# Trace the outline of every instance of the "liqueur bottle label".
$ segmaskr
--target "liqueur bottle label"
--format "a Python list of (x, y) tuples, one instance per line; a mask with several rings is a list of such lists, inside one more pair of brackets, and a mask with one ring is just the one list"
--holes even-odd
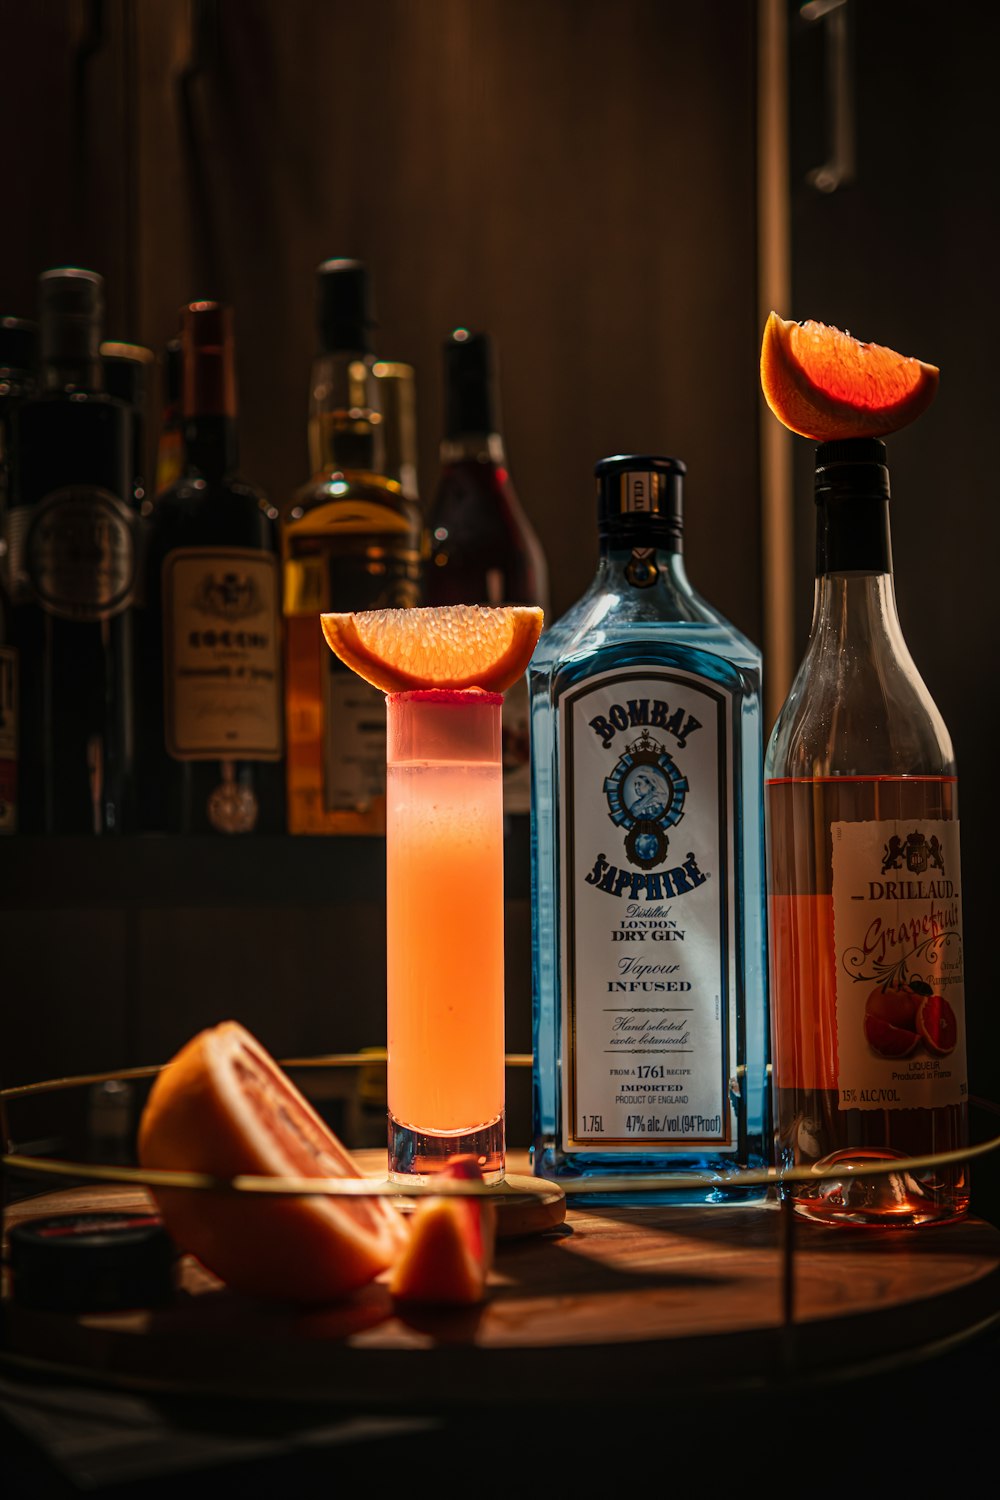
[(17, 767), (18, 745), (17, 718), (17, 653), (12, 647), (0, 646), (0, 834), (15, 832), (17, 827)]
[(165, 723), (167, 750), (175, 759), (239, 759), (278, 760), (281, 754), (281, 702), (277, 602), (278, 564), (273, 555), (253, 549), (188, 548), (171, 551), (163, 564)]
[(48, 614), (85, 623), (109, 619), (125, 610), (132, 601), (136, 578), (136, 538), (132, 513), (114, 494), (101, 488), (70, 486), (52, 492), (26, 513), (20, 507), (12, 565), (17, 603), (22, 601), (23, 591), (16, 585), (23, 569), (29, 593)]
[(957, 822), (920, 819), (832, 823), (833, 937), (835, 960), (839, 1108), (866, 1110), (929, 1108), (957, 1104), (967, 1097), (959, 826)]
[(728, 1018), (736, 980), (734, 931), (733, 734), (731, 699), (711, 682), (689, 671), (644, 669), (603, 673), (563, 692), (558, 704), (564, 798), (560, 832), (562, 933), (563, 1137), (565, 1151), (651, 1151), (730, 1143)]

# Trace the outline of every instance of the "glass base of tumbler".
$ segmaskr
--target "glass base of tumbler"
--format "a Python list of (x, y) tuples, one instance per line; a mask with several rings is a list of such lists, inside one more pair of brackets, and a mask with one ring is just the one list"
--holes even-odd
[(489, 1184), (503, 1182), (505, 1172), (505, 1124), (503, 1116), (472, 1130), (455, 1134), (413, 1129), (396, 1120), (390, 1113), (388, 1117), (388, 1136), (389, 1180), (397, 1182), (422, 1182), (442, 1170), (450, 1158), (457, 1155), (472, 1155), (477, 1159), (484, 1181)]

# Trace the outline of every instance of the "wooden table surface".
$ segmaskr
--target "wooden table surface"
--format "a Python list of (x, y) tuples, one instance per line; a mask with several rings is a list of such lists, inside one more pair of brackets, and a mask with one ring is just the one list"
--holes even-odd
[[(1000, 1230), (978, 1219), (911, 1233), (827, 1230), (797, 1222), (791, 1236), (794, 1322), (784, 1316), (783, 1289), (789, 1264), (777, 1206), (598, 1208), (570, 1199), (563, 1224), (539, 1233), (500, 1239), (486, 1303), (472, 1310), (396, 1309), (380, 1280), (345, 1303), (316, 1310), (257, 1303), (229, 1292), (187, 1256), (181, 1261), (178, 1296), (167, 1309), (76, 1315), (31, 1311), (4, 1297), (0, 1357), (15, 1367), (79, 1374), (125, 1388), (308, 1401), (363, 1401), (381, 1407), (529, 1398), (557, 1388), (567, 1400), (620, 1397), (622, 1357), (642, 1353), (644, 1377), (665, 1394), (838, 1378), (895, 1362), (903, 1366), (1000, 1322)], [(142, 1187), (101, 1184), (34, 1197), (7, 1210), (9, 1222), (54, 1211), (149, 1205)]]

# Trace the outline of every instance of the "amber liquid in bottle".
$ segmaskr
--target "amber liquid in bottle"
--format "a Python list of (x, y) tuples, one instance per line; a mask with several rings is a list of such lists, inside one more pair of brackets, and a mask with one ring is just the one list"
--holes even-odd
[[(878, 1227), (913, 1226), (962, 1218), (969, 1206), (969, 1173), (961, 1154), (968, 1140), (957, 791), (954, 757), (949, 736), (904, 644), (896, 612), (889, 547), (888, 478), (882, 443), (861, 440), (823, 445), (817, 452), (818, 549), (815, 609), (807, 652), (774, 729), (765, 762), (773, 1064), (779, 1168), (817, 1170), (816, 1180), (787, 1180), (781, 1189), (800, 1215), (824, 1224)], [(897, 1162), (900, 1168), (865, 1176), (864, 1166)], [(951, 1154), (958, 1159), (916, 1166), (909, 1161)]]
[(378, 384), (374, 371), (364, 268), (352, 261), (331, 261), (318, 269), (318, 316), (320, 351), (313, 364), (309, 433), (312, 479), (285, 504), (281, 518), (284, 606), (287, 818), (290, 833), (382, 835), (385, 831), (385, 697), (341, 664), (325, 644), (319, 614), (413, 605), (420, 601), (420, 507), (401, 481), (387, 473)]

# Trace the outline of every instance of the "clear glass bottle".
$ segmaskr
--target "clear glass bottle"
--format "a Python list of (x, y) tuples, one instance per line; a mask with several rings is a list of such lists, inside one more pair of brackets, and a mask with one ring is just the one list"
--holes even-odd
[(309, 442), (313, 478), (281, 507), (281, 534), (284, 580), (287, 774), (287, 820), (290, 833), (385, 835), (385, 696), (362, 681), (326, 648), (319, 613), (411, 606), (420, 602), (420, 509), (398, 479), (387, 475), (378, 381), (374, 374), (372, 292), (366, 268), (356, 260), (337, 259), (322, 263), (317, 270), (317, 330), (320, 348), (312, 367)]
[(783, 1185), (800, 1215), (827, 1225), (905, 1227), (957, 1219), (969, 1208), (969, 1174), (966, 1162), (858, 1176), (865, 1164), (962, 1151), (968, 1132), (957, 777), (949, 733), (907, 649), (897, 616), (890, 545), (889, 482), (885, 444), (874, 438), (825, 443), (816, 448), (817, 560), (813, 618), (806, 651), (771, 735), (765, 758), (771, 988), (778, 1167), (844, 1168), (842, 1175)]
[(146, 523), (144, 605), (136, 613), (139, 642), (139, 777), (142, 830), (147, 833), (249, 835), (284, 832), (284, 780), (277, 512), (265, 494), (240, 476), (234, 327), (230, 307), (200, 300), (182, 309), (184, 464), (178, 481), (157, 498)]
[[(548, 612), (548, 574), (545, 554), (512, 484), (501, 427), (495, 349), (490, 335), (457, 328), (443, 347), (445, 411), (444, 431), (440, 449), (440, 473), (425, 525), (426, 572), (423, 597), (428, 605), (476, 604), (537, 606)], [(503, 712), (504, 736), (504, 806), (506, 814), (527, 814), (530, 806), (530, 779), (527, 680), (523, 677), (505, 696)]]
[(19, 403), (13, 415), (10, 507), (7, 515), (8, 571), (12, 603), (11, 625), (20, 665), (19, 829), (29, 834), (119, 834), (133, 827), (133, 605), (138, 574), (137, 519), (133, 506), (132, 411), (106, 391), (100, 349), (104, 317), (103, 277), (85, 268), (58, 267), (39, 276), (39, 372), (37, 393)]
[[(581, 599), (543, 634), (529, 667), (531, 710), (533, 933), (533, 1171), (559, 1181), (606, 1179), (612, 1201), (721, 1202), (763, 1199), (767, 1183), (739, 1185), (739, 1171), (767, 1169), (771, 1148), (765, 934), (760, 651), (689, 585), (682, 558), (684, 463), (665, 457), (622, 454), (596, 464), (600, 558), (595, 578)], [(587, 1202), (601, 1201), (603, 1185), (587, 1191)], [(657, 1191), (657, 1176), (674, 1180)]]

